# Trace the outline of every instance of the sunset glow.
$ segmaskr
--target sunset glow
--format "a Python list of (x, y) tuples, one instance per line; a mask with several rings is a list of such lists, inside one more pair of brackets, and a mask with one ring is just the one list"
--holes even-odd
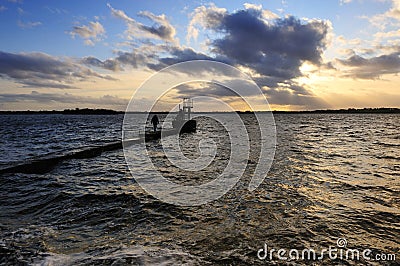
[(273, 110), (302, 110), (377, 107), (399, 107), (400, 95), (398, 74), (400, 70), (400, 17), (399, 0), (335, 1), (254, 1), (250, 3), (235, 1), (216, 1), (212, 3), (202, 4), (196, 1), (86, 1), (78, 3), (74, 1), (0, 1), (1, 32), (4, 37), (0, 44), (0, 110), (46, 110), (82, 107), (124, 110), (135, 90), (155, 72), (174, 63), (198, 59), (219, 61), (236, 67), (252, 77), (263, 90)]

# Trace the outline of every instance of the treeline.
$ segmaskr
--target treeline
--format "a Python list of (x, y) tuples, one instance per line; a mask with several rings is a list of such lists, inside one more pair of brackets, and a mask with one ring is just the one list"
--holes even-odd
[[(23, 111), (0, 111), (0, 114), (55, 114), (78, 115), (107, 115), (124, 114), (124, 111), (117, 111), (109, 109), (94, 109), (84, 108), (82, 109), (78, 108), (73, 109), (57, 110), (47, 110), (33, 111), (29, 110)], [(301, 111), (271, 111), (275, 114), (291, 114), (314, 113), (330, 113), (335, 114), (346, 113), (350, 114), (367, 113), (400, 113), (400, 108), (365, 108), (361, 109), (351, 108), (346, 109), (329, 109), (323, 110)], [(237, 113), (252, 113), (254, 112), (248, 111), (237, 111)], [(160, 114), (168, 114), (168, 112), (155, 112), (153, 113)], [(129, 112), (134, 113), (143, 114), (147, 112)], [(208, 112), (197, 112), (200, 113), (210, 113)], [(209, 112), (212, 113), (217, 113), (215, 112)]]
[(370, 113), (400, 113), (400, 108), (365, 108), (359, 109), (353, 108), (350, 108), (346, 109), (330, 109), (322, 110), (302, 111), (273, 111), (273, 113), (319, 113), (324, 114), (322, 113), (342, 114), (340, 113), (349, 114)]
[(106, 109), (93, 109), (85, 108), (81, 109), (79, 108), (75, 108), (75, 109), (55, 110), (47, 110), (33, 111), (29, 110), (25, 111), (0, 111), (0, 114), (56, 114), (75, 115), (109, 115), (118, 114), (122, 114), (125, 112)]

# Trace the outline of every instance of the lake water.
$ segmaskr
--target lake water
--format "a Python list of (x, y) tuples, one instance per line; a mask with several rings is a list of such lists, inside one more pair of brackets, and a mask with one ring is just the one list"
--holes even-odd
[[(276, 256), (271, 260), (260, 260), (256, 253), (267, 244), (269, 248), (298, 249), (312, 248), (317, 251), (337, 245), (337, 238), (346, 238), (348, 248), (362, 250), (369, 249), (375, 254), (396, 254), (396, 261), (384, 262), (389, 265), (399, 263), (400, 251), (400, 114), (276, 114), (275, 118), (277, 134), (277, 143), (274, 162), (264, 182), (253, 193), (246, 190), (258, 157), (257, 145), (252, 146), (248, 166), (242, 178), (232, 190), (218, 200), (196, 207), (181, 207), (161, 202), (145, 192), (135, 181), (135, 176), (139, 177), (146, 171), (138, 166), (133, 177), (126, 164), (123, 150), (110, 151), (93, 158), (64, 160), (48, 173), (42, 174), (9, 173), (0, 175), (0, 263), (5, 265), (26, 264), (51, 265), (122, 265), (126, 264), (147, 265), (217, 265), (284, 264)], [(1, 143), (0, 167), (51, 153), (55, 154), (79, 147), (104, 144), (121, 138), (123, 115), (1, 115), (0, 120)], [(180, 136), (185, 155), (195, 157), (198, 150), (192, 146), (204, 137), (212, 137), (218, 145), (217, 154), (212, 164), (200, 172), (184, 172), (170, 165), (163, 154), (162, 146), (156, 141), (148, 144), (149, 153), (155, 165), (166, 178), (185, 184), (204, 183), (216, 177), (226, 166), (231, 150), (227, 134), (217, 122), (199, 117), (197, 133)], [(381, 265), (379, 261), (332, 259), (324, 257), (314, 263), (325, 265), (340, 264), (358, 265), (367, 263)], [(242, 118), (250, 132), (250, 140), (257, 138), (257, 130), (250, 130), (254, 125), (254, 117), (250, 114), (241, 114)], [(309, 265), (310, 261), (298, 260), (292, 262), (301, 265)]]

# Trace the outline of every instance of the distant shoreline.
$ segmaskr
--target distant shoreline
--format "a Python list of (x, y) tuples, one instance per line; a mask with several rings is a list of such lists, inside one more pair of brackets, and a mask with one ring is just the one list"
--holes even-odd
[[(76, 108), (76, 109), (54, 110), (47, 110), (33, 111), (29, 110), (23, 111), (0, 111), (0, 115), (12, 115), (35, 114), (52, 114), (75, 115), (113, 115), (124, 114), (126, 111), (117, 111), (109, 109), (92, 109), (86, 108), (82, 109)], [(382, 114), (395, 114), (400, 113), (400, 108), (364, 108), (360, 109), (352, 108), (346, 109), (330, 109), (322, 110), (300, 111), (272, 111), (273, 114), (375, 114), (373, 113)], [(254, 113), (249, 111), (238, 111), (235, 113), (244, 114)], [(131, 112), (129, 113), (143, 114), (147, 112)], [(216, 112), (193, 112), (196, 113), (218, 113)], [(166, 114), (169, 112), (154, 112), (160, 114)], [(271, 111), (259, 111), (267, 113)], [(223, 113), (230, 113), (228, 112), (220, 112)]]

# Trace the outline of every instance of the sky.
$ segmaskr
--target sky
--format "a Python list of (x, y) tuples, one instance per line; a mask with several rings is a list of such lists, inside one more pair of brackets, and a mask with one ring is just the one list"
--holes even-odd
[[(111, 0), (58, 1), (30, 0), (0, 0), (0, 110), (60, 110), (68, 108), (101, 108), (124, 110), (136, 89), (156, 72), (173, 64), (193, 60), (211, 60), (228, 64), (241, 70), (253, 79), (261, 89), (273, 110), (303, 110), (378, 107), (400, 107), (400, 0), (315, 0), (225, 1)], [(170, 91), (170, 99), (195, 95), (213, 96), (233, 102), (235, 97), (228, 89), (201, 82), (178, 87)], [(217, 110), (218, 106), (199, 105), (196, 110)]]

